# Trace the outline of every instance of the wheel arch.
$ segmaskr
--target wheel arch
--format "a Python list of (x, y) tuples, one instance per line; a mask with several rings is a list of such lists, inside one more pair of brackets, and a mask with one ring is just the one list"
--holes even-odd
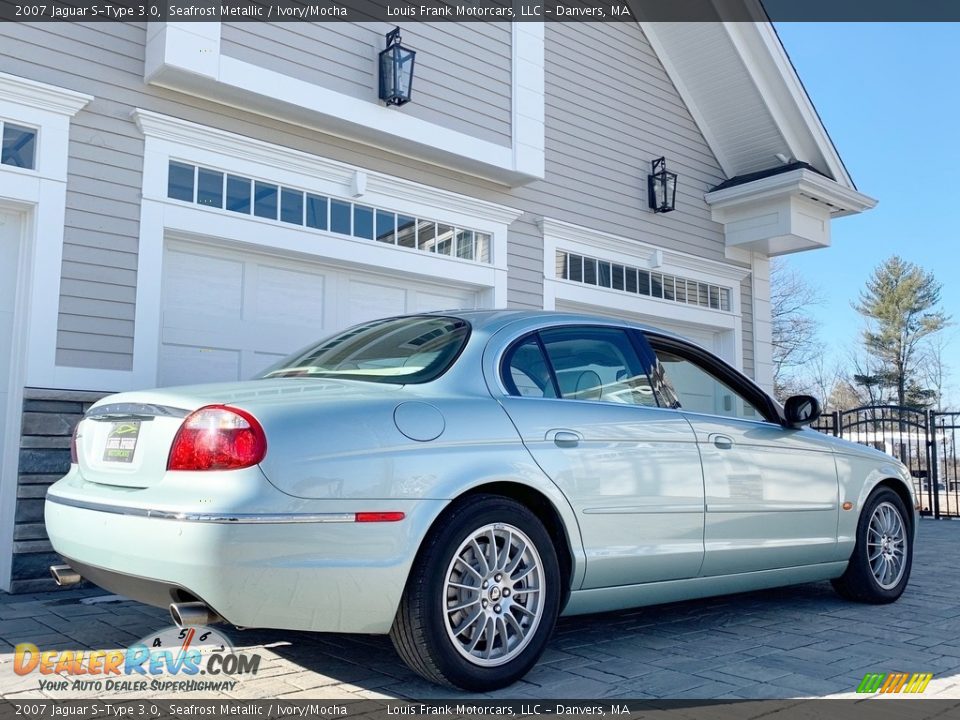
[(567, 526), (558, 510), (550, 499), (540, 491), (528, 485), (507, 481), (498, 481), (477, 486), (463, 493), (458, 499), (475, 495), (498, 495), (515, 500), (533, 512), (544, 525), (556, 546), (561, 575), (563, 594), (560, 604), (561, 614), (571, 594), (571, 586), (574, 576), (575, 560), (569, 537)]
[(443, 509), (436, 514), (422, 535), (416, 555), (419, 556), (438, 523), (449, 512), (452, 505), (468, 497), (483, 495), (494, 495), (512, 499), (528, 508), (543, 523), (555, 545), (560, 568), (563, 591), (560, 606), (561, 614), (574, 587), (581, 583), (584, 570), (584, 559), (583, 548), (579, 541), (579, 529), (570, 507), (565, 508), (569, 517), (565, 517), (563, 509), (557, 507), (556, 502), (541, 490), (528, 484), (514, 480), (505, 479), (483, 482), (465, 489), (447, 502)]
[[(912, 553), (919, 523), (912, 492), (912, 487), (905, 478), (893, 473), (879, 470), (874, 478), (862, 488), (856, 516), (855, 545), (852, 549), (848, 565), (842, 575), (830, 581), (841, 596), (855, 601), (876, 604), (892, 603), (899, 598), (909, 581)], [(902, 561), (906, 566), (900, 570), (901, 576), (891, 588), (880, 585), (874, 568), (870, 567), (868, 552), (862, 543), (866, 542), (867, 525), (872, 519), (865, 512), (871, 504), (871, 498), (884, 491), (891, 492), (899, 498), (907, 511), (904, 520), (907, 538), (905, 556)]]
[(898, 495), (903, 502), (907, 512), (907, 519), (911, 527), (911, 535), (915, 536), (916, 532), (916, 511), (915, 500), (911, 491), (905, 484), (902, 479), (893, 477), (888, 477), (879, 481), (869, 492), (867, 497), (881, 488), (885, 487), (890, 489)]

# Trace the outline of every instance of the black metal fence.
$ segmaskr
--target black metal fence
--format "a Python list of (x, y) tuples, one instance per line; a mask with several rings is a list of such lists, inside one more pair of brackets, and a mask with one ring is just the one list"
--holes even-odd
[(867, 406), (845, 411), (836, 411), (822, 415), (812, 427), (816, 430), (878, 449), (895, 457), (905, 464), (910, 471), (921, 507), (921, 513), (936, 518), (960, 517), (960, 464), (957, 453), (957, 433), (960, 428), (960, 413), (927, 411), (897, 406)]

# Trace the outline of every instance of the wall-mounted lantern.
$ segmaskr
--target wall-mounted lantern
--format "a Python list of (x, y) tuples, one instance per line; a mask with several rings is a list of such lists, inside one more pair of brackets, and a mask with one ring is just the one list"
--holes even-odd
[(379, 98), (389, 106), (398, 106), (410, 102), (414, 67), (416, 52), (401, 45), (400, 29), (397, 27), (386, 35), (386, 47), (379, 55)]
[(677, 174), (666, 170), (665, 157), (660, 158), (652, 161), (652, 172), (648, 177), (648, 198), (649, 206), (655, 213), (662, 213), (674, 211), (675, 205)]

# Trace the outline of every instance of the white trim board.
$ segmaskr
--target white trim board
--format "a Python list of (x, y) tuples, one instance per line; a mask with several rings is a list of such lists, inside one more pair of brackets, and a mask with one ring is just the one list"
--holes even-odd
[(191, 94), (259, 114), (311, 128), (505, 184), (520, 185), (545, 177), (544, 104), (544, 31), (542, 23), (512, 23), (512, 129), (510, 146), (501, 145), (405, 114), (399, 110), (357, 98), (222, 54), (220, 22), (149, 23), (145, 56), (144, 82)]
[(23, 390), (25, 385), (49, 386), (54, 378), (65, 206), (70, 118), (92, 100), (92, 96), (0, 72), (0, 116), (37, 129), (36, 170), (29, 170), (0, 166), (0, 205), (21, 214), (22, 223), (14, 317), (14, 336), (10, 340), (12, 348), (7, 407), (0, 409), (7, 419), (4, 437), (0, 438), (0, 576), (0, 589), (9, 589), (11, 580), (13, 536), (17, 486), (19, 440), (21, 425)]
[[(347, 197), (354, 196), (354, 176), (359, 172), (366, 176), (366, 192), (388, 198), (391, 204), (412, 201), (420, 206), (434, 208), (436, 212), (453, 212), (495, 223), (510, 223), (522, 214), (521, 210), (463, 195), (398, 177), (370, 171), (360, 167), (211, 127), (141, 109), (134, 109), (132, 116), (138, 128), (149, 139), (168, 142), (167, 147), (179, 146), (188, 149), (197, 162), (219, 160), (222, 167), (254, 178), (266, 178), (295, 185), (316, 187), (319, 180), (334, 188), (332, 194)], [(145, 172), (145, 183), (152, 180), (149, 189), (153, 195), (165, 198), (167, 170), (164, 166), (161, 173), (151, 179)]]
[(16, 204), (0, 201), (0, 212), (8, 212), (19, 219), (20, 238), (17, 256), (17, 282), (14, 291), (13, 337), (9, 339), (10, 372), (8, 377), (0, 381), (6, 383), (6, 404), (0, 408), (3, 418), (3, 432), (0, 436), (0, 529), (0, 589), (11, 590), (15, 519), (17, 500), (20, 438), (22, 417), (25, 357), (25, 340), (29, 332), (26, 309), (29, 305), (30, 277), (34, 242), (33, 221), (34, 215), (33, 210)]
[(753, 340), (754, 360), (754, 380), (762, 388), (772, 394), (774, 389), (774, 369), (772, 347), (772, 316), (770, 270), (770, 259), (765, 255), (754, 252), (752, 261), (753, 275), (752, 292), (754, 328)]

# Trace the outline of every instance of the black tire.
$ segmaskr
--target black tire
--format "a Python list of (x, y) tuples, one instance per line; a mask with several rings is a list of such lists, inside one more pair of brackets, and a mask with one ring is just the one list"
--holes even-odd
[[(511, 499), (492, 495), (475, 495), (455, 502), (435, 524), (415, 560), (390, 635), (398, 654), (411, 669), (432, 682), (479, 693), (504, 687), (520, 679), (533, 667), (546, 647), (555, 625), (561, 596), (561, 580), (556, 550), (544, 525), (527, 507)], [(483, 547), (484, 559), (479, 572), (467, 573), (464, 560), (455, 561), (455, 554), (479, 561), (480, 556), (464, 544), (488, 525), (498, 528), (494, 533), (508, 533), (507, 537), (493, 536), (492, 546), (501, 550), (506, 546), (506, 566), (499, 577), (488, 563), (489, 540)], [(454, 587), (446, 585), (450, 572), (460, 573), (464, 584)], [(454, 624), (460, 623), (462, 644), (452, 637), (456, 628), (448, 630), (448, 613)], [(489, 645), (492, 659), (476, 658), (470, 652), (481, 653)], [(533, 544), (533, 551), (510, 544), (514, 541)], [(481, 589), (486, 565), (489, 571), (488, 588)], [(466, 602), (472, 604), (469, 610), (449, 610)], [(487, 633), (493, 622), (492, 640), (474, 633)], [(527, 569), (529, 573), (514, 584), (512, 580)], [(515, 569), (509, 570), (513, 558), (521, 557)], [(476, 651), (463, 646), (477, 640)], [(535, 559), (539, 559), (539, 574), (534, 573)], [(508, 629), (507, 614), (515, 619)], [(499, 636), (501, 658), (496, 657)], [(495, 633), (503, 622), (503, 635)], [(523, 623), (527, 624), (527, 634), (521, 633)], [(477, 588), (458, 589), (476, 583)], [(478, 620), (468, 623), (474, 612)], [(496, 607), (498, 615), (488, 617)], [(494, 666), (479, 663), (502, 662)], [(539, 614), (536, 623), (529, 617)], [(536, 592), (533, 577), (540, 589)]]
[[(859, 518), (856, 537), (856, 543), (847, 568), (842, 576), (831, 581), (835, 590), (844, 598), (862, 603), (884, 604), (896, 601), (903, 593), (908, 583), (912, 565), (914, 531), (913, 519), (899, 495), (888, 487), (881, 487), (870, 495)], [(905, 546), (902, 563), (902, 575), (890, 577), (886, 588), (872, 569), (869, 557), (868, 536), (880, 541), (871, 530), (871, 523), (881, 506), (886, 510), (896, 510), (903, 528)]]

